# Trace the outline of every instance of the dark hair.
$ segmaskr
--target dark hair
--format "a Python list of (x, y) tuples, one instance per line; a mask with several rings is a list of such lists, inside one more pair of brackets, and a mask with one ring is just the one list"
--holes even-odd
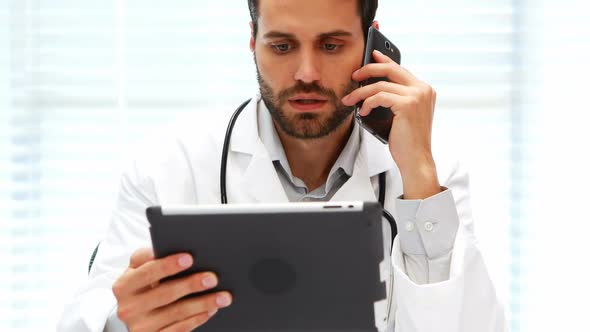
[[(375, 18), (376, 12), (378, 5), (378, 0), (358, 0), (358, 10), (360, 15), (362, 19), (362, 26), (364, 33), (363, 35), (366, 39), (366, 33), (371, 25)], [(251, 18), (253, 25), (253, 35), (255, 39), (257, 35), (258, 25), (257, 27), (258, 19), (258, 6), (259, 0), (248, 0), (248, 4)]]

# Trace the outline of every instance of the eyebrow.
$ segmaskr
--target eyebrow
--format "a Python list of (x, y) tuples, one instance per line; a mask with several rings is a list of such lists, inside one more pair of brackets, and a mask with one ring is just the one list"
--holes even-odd
[[(335, 30), (329, 32), (323, 33), (318, 36), (320, 40), (323, 39), (334, 37), (351, 37), (353, 33), (343, 30)], [(271, 31), (263, 35), (263, 38), (275, 38), (296, 39), (295, 35), (278, 31)]]
[(337, 30), (329, 32), (320, 34), (319, 39), (324, 39), (334, 37), (352, 37), (352, 33), (344, 30)]

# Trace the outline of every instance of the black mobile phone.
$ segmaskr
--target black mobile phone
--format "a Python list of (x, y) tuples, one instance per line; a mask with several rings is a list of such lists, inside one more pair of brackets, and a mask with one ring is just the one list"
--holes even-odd
[[(381, 141), (383, 143), (387, 145), (394, 115), (389, 108), (380, 107), (373, 109), (369, 115), (365, 116), (360, 116), (359, 112), (362, 106), (362, 101), (356, 105), (355, 116), (360, 125)], [(398, 48), (378, 30), (371, 26), (368, 31), (365, 47), (364, 56), (362, 66), (376, 62), (373, 58), (372, 54), (375, 49), (389, 57), (397, 63), (401, 65), (401, 54)], [(361, 87), (381, 81), (390, 81), (384, 77), (370, 78), (360, 83)]]

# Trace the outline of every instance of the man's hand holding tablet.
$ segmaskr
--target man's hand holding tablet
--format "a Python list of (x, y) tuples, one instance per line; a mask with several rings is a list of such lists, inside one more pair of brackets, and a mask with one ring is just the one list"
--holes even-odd
[(206, 322), (221, 308), (229, 306), (232, 301), (231, 294), (225, 291), (181, 299), (188, 295), (205, 291), (217, 286), (219, 278), (212, 272), (202, 272), (161, 283), (160, 280), (177, 274), (191, 267), (194, 263), (194, 259), (188, 254), (176, 254), (155, 260), (152, 248), (143, 248), (136, 251), (131, 257), (128, 269), (113, 285), (113, 291), (118, 303), (118, 316), (126, 325), (131, 332), (140, 331), (190, 331), (200, 326)]

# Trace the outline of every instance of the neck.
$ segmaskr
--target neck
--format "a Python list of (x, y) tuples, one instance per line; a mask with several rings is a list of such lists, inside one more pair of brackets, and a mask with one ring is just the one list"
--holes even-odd
[(299, 178), (306, 184), (307, 188), (311, 191), (326, 183), (330, 171), (346, 144), (353, 128), (353, 117), (351, 114), (338, 128), (328, 135), (320, 138), (310, 139), (302, 139), (293, 137), (286, 134), (275, 122), (275, 127), (282, 144), (293, 175)]

